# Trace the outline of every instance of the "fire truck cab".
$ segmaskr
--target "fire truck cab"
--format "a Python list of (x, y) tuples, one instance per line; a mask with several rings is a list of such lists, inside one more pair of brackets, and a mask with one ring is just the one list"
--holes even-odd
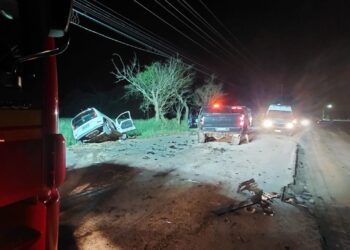
[(58, 188), (63, 182), (65, 175), (65, 142), (63, 136), (58, 133), (58, 89), (56, 63), (55, 56), (63, 52), (68, 45), (67, 29), (71, 10), (71, 1), (65, 0), (0, 0), (0, 249), (57, 249), (58, 238), (59, 198)]

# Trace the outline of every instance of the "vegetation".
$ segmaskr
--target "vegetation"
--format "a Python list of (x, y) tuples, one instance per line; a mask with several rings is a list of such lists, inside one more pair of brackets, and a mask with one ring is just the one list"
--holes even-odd
[(142, 138), (153, 137), (158, 136), (175, 134), (187, 131), (189, 131), (188, 124), (182, 123), (184, 124), (178, 124), (177, 120), (175, 119), (170, 120), (158, 121), (154, 119), (150, 119), (148, 120), (134, 120), (135, 125), (136, 129), (135, 131), (130, 131), (129, 136), (133, 136), (134, 135), (138, 136)]
[[(176, 119), (160, 121), (156, 121), (155, 119), (151, 119), (147, 120), (134, 120), (135, 126), (137, 129), (128, 133), (130, 137), (136, 136), (139, 138), (143, 138), (175, 134), (187, 131), (189, 131), (187, 124), (178, 124)], [(67, 146), (73, 145), (76, 143), (72, 133), (71, 122), (71, 118), (59, 118), (59, 130), (63, 135), (65, 137)]]
[(215, 81), (216, 78), (215, 75), (211, 75), (206, 81), (206, 84), (198, 88), (194, 91), (193, 98), (193, 102), (196, 106), (201, 107), (204, 105), (207, 105), (217, 101), (225, 95), (222, 89), (222, 84), (216, 84)]
[(69, 146), (75, 144), (76, 142), (73, 136), (71, 124), (71, 119), (73, 118), (59, 118), (59, 132), (62, 133), (66, 141), (66, 145)]
[(188, 107), (187, 103), (190, 90), (193, 83), (194, 74), (192, 70), (192, 66), (185, 63), (180, 59), (172, 57), (165, 62), (155, 62), (150, 65), (145, 66), (142, 70), (136, 58), (136, 56), (130, 65), (125, 65), (119, 55), (115, 55), (120, 61), (121, 67), (117, 66), (113, 59), (114, 70), (112, 73), (115, 77), (117, 83), (122, 82), (127, 83), (125, 87), (126, 96), (134, 97), (138, 97), (142, 99), (141, 108), (144, 112), (152, 108), (155, 110), (155, 121), (165, 120), (165, 115), (169, 114), (175, 109), (177, 119), (179, 124), (181, 119), (183, 109), (185, 109), (188, 115)]
[[(139, 97), (142, 101), (140, 108), (144, 111), (154, 109), (155, 115), (154, 119), (142, 120), (134, 120), (137, 129), (128, 133), (129, 136), (135, 136), (143, 138), (165, 135), (189, 131), (187, 122), (181, 123), (182, 118), (186, 122), (189, 114), (189, 105), (194, 105), (200, 107), (218, 99), (223, 96), (222, 85), (216, 84), (214, 75), (207, 79), (205, 84), (193, 90), (194, 72), (193, 74), (192, 66), (185, 63), (179, 58), (170, 58), (164, 62), (155, 62), (142, 68), (135, 57), (130, 65), (125, 65), (119, 55), (115, 55), (120, 61), (121, 67), (117, 66), (114, 60), (112, 60), (114, 67), (113, 75), (115, 76), (116, 82), (121, 82), (126, 83), (125, 88), (127, 97)], [(75, 140), (73, 137), (71, 125), (71, 118), (60, 118), (59, 125), (59, 131), (65, 136), (67, 146), (75, 144)], [(101, 108), (105, 102), (104, 95), (93, 88), (94, 92), (100, 101)], [(167, 119), (164, 117), (175, 117), (175, 119)]]

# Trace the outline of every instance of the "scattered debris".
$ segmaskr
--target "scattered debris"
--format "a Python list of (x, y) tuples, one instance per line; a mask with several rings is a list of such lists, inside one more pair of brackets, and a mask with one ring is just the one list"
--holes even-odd
[(159, 172), (153, 175), (153, 177), (165, 177), (167, 176), (171, 173), (177, 169), (173, 168), (165, 171)]
[(262, 208), (264, 215), (269, 215), (273, 217), (274, 213), (271, 207), (272, 200), (275, 198), (279, 198), (280, 194), (274, 192), (272, 193), (263, 192), (263, 189), (258, 188), (257, 184), (253, 178), (251, 179), (240, 183), (237, 189), (237, 193), (240, 193), (246, 190), (253, 194), (252, 196), (245, 200), (236, 204), (234, 203), (224, 207), (222, 207), (212, 211), (216, 215), (220, 216), (229, 212), (232, 212), (244, 208), (251, 213), (255, 213), (256, 209), (251, 207), (256, 205)]
[(201, 182), (193, 180), (191, 179), (186, 180), (189, 182), (195, 183), (199, 183)]

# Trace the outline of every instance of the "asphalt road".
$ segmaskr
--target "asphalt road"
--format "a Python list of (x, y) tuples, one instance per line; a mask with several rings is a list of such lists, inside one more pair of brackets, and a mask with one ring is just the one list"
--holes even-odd
[(350, 123), (344, 122), (333, 122), (331, 123), (325, 123), (317, 127), (304, 135), (301, 140), (301, 145), (302, 153), (300, 156), (300, 161), (303, 166), (302, 171), (299, 175), (299, 178), (304, 178), (309, 189), (315, 198), (315, 203), (312, 209), (314, 210), (317, 222), (320, 227), (320, 232), (324, 241), (324, 245), (326, 249), (350, 249), (350, 174)]

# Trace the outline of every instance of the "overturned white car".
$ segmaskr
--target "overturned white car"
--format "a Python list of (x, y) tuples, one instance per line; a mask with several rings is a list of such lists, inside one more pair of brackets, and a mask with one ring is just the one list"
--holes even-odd
[(88, 108), (77, 115), (72, 119), (71, 124), (74, 138), (79, 142), (100, 142), (108, 140), (115, 140), (123, 136), (127, 132), (136, 129), (135, 127), (129, 111), (124, 112), (119, 115), (115, 120), (113, 120), (96, 109), (94, 108)]

